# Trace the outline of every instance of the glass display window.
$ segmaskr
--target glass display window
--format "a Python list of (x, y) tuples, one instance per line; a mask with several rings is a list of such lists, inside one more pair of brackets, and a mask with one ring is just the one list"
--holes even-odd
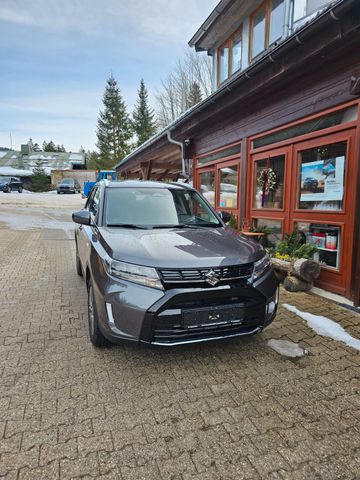
[(278, 209), (283, 209), (284, 199), (284, 187), (285, 165), (285, 155), (281, 154), (270, 158), (255, 161), (254, 176), (254, 190), (253, 207), (255, 208)]
[(302, 222), (297, 222), (297, 228), (304, 236), (304, 241), (314, 245), (318, 248), (318, 252), (314, 255), (314, 259), (322, 263), (326, 266), (333, 269), (339, 270), (340, 258), (341, 236), (341, 228), (342, 227), (328, 224), (321, 224)]
[(256, 221), (256, 227), (259, 229), (266, 229), (271, 231), (271, 233), (267, 233), (266, 238), (267, 242), (267, 246), (271, 247), (275, 246), (276, 242), (282, 240), (282, 220), (265, 219), (257, 218)]
[(238, 166), (230, 166), (219, 169), (219, 207), (227, 208), (231, 208), (233, 209), (237, 208), (238, 202)]
[(203, 172), (199, 174), (199, 190), (208, 201), (211, 205), (215, 206), (215, 172), (213, 171), (206, 171), (208, 172)]
[(347, 141), (329, 144), (301, 151), (300, 154), (298, 188), (298, 205), (300, 209), (319, 211), (324, 210), (329, 211), (341, 211), (343, 207), (344, 192), (345, 184), (345, 171), (347, 151)]

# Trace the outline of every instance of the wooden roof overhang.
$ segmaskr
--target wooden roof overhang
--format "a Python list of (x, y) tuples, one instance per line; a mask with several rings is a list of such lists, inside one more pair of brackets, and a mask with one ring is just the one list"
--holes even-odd
[[(192, 143), (209, 126), (219, 125), (220, 130), (222, 120), (232, 115), (241, 108), (250, 108), (254, 100), (280, 92), (282, 87), (293, 81), (296, 89), (296, 81), (314, 68), (318, 71), (322, 61), (330, 61), (337, 51), (349, 52), (358, 51), (360, 40), (360, 4), (358, 0), (340, 0), (336, 5), (321, 14), (278, 45), (268, 50), (245, 70), (229, 78), (221, 87), (200, 103), (186, 112), (167, 127), (151, 138), (123, 159), (115, 168), (123, 177), (132, 178), (176, 179), (181, 173), (182, 161), (179, 147), (169, 143), (167, 136), (168, 130), (175, 140), (183, 142), (187, 139), (192, 139)], [(191, 149), (184, 153), (191, 155)]]

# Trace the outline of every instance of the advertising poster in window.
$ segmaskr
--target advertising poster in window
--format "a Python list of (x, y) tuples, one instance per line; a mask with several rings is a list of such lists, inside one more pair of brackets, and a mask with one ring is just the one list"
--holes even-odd
[(334, 158), (306, 163), (303, 163), (301, 169), (301, 192), (300, 201), (304, 202), (339, 201), (343, 200), (344, 186), (344, 174), (345, 156), (340, 156)]

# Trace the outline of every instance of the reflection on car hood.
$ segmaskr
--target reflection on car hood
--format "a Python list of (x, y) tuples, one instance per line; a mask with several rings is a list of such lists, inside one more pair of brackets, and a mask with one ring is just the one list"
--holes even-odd
[(110, 257), (119, 260), (141, 265), (165, 268), (174, 268), (211, 267), (241, 264), (253, 262), (263, 256), (263, 249), (258, 243), (246, 239), (230, 228), (202, 228), (194, 229), (176, 228), (156, 230), (138, 230), (123, 228), (103, 228), (99, 229), (102, 237), (100, 241)]

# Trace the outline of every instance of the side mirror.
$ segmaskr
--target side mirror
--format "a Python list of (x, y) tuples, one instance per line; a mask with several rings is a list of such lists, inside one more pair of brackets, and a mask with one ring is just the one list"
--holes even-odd
[(90, 225), (91, 223), (91, 216), (89, 211), (87, 210), (80, 210), (82, 211), (74, 212), (72, 215), (72, 219), (75, 223), (85, 225)]
[(229, 212), (225, 211), (221, 211), (220, 213), (219, 211), (219, 214), (222, 219), (224, 223), (228, 223), (229, 222), (231, 218), (231, 214)]

